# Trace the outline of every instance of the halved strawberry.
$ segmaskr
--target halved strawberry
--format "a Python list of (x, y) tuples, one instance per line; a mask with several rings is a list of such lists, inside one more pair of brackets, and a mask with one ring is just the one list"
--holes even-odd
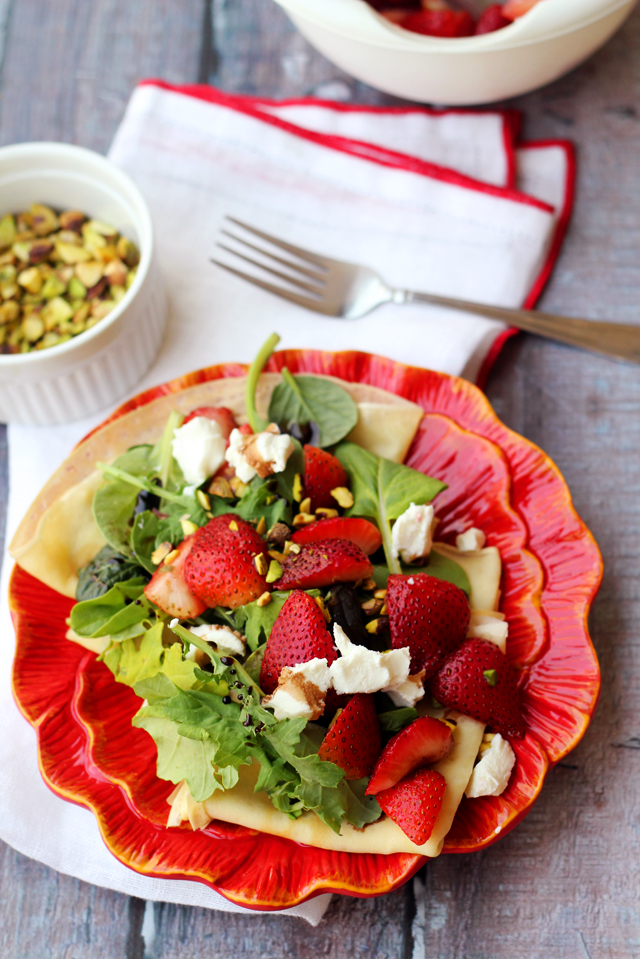
[(281, 670), (285, 667), (307, 662), (315, 658), (325, 658), (330, 666), (337, 658), (338, 653), (321, 611), (315, 600), (303, 591), (294, 591), (287, 599), (276, 619), (266, 645), (260, 675), (260, 687), (267, 693), (272, 693), (276, 688)]
[(469, 623), (470, 615), (469, 603), (463, 591), (454, 585), (423, 573), (415, 573), (410, 575), (393, 574), (388, 578), (386, 598), (393, 648), (409, 647), (411, 654), (411, 674), (426, 669), (425, 679), (429, 679), (443, 663), (445, 659), (465, 638)]
[(434, 825), (441, 807), (446, 786), (446, 781), (440, 772), (429, 769), (420, 769), (394, 786), (378, 793), (376, 799), (383, 810), (415, 844), (422, 845), (428, 840), (432, 833)]
[(339, 539), (327, 539), (301, 546), (300, 553), (289, 553), (282, 563), (283, 573), (276, 585), (278, 590), (319, 588), (341, 582), (352, 582), (370, 576), (373, 571), (373, 566), (359, 546), (347, 540)]
[(228, 439), (232, 430), (238, 426), (232, 411), (224, 407), (217, 408), (209, 407), (199, 407), (188, 414), (185, 418), (183, 424), (184, 425), (196, 417), (204, 417), (213, 420), (218, 423), (223, 436)]
[(382, 537), (376, 526), (367, 520), (356, 517), (333, 517), (335, 518), (322, 519), (298, 530), (291, 537), (292, 541), (300, 545), (305, 545), (327, 539), (343, 539), (356, 544), (367, 555), (373, 554), (382, 545)]
[(374, 795), (393, 786), (415, 769), (437, 762), (447, 756), (453, 747), (453, 737), (450, 725), (434, 718), (425, 716), (417, 719), (394, 736), (384, 748), (377, 762), (366, 791), (366, 795)]
[(206, 608), (206, 603), (191, 593), (184, 579), (184, 568), (186, 559), (193, 545), (196, 533), (185, 539), (177, 549), (179, 555), (169, 564), (159, 566), (144, 590), (146, 597), (168, 615), (182, 619), (191, 618), (201, 615)]
[(444, 664), (432, 679), (431, 690), (437, 701), (447, 706), (488, 725), (508, 738), (521, 738), (524, 734), (524, 722), (522, 717), (520, 695), (517, 685), (518, 674), (507, 658), (493, 642), (476, 638), (467, 640), (447, 658)]
[(510, 25), (511, 20), (504, 16), (501, 5), (493, 4), (485, 9), (481, 14), (476, 24), (475, 31), (475, 35), (479, 35), (496, 31)]
[(380, 727), (372, 695), (358, 694), (352, 696), (347, 704), (331, 725), (318, 751), (320, 759), (338, 764), (344, 771), (346, 780), (359, 780), (369, 775), (380, 753), (381, 743)]
[(258, 573), (255, 563), (256, 554), (266, 554), (267, 546), (262, 538), (249, 523), (230, 512), (214, 518), (194, 534), (194, 543), (185, 562), (184, 575), (188, 588), (209, 607), (220, 606), (235, 608), (255, 600), (266, 590), (270, 589), (265, 578)]
[(320, 507), (336, 507), (336, 502), (331, 495), (331, 490), (340, 487), (344, 487), (349, 485), (347, 474), (338, 459), (331, 454), (319, 448), (309, 445), (304, 445), (304, 496), (311, 498), (311, 513)]
[(450, 38), (470, 36), (474, 31), (474, 21), (466, 11), (440, 10), (422, 10), (414, 13), (409, 13), (400, 25), (405, 29), (425, 35)]

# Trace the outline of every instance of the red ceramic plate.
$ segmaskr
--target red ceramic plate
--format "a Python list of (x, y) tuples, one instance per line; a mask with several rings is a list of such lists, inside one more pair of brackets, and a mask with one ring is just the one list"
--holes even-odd
[[(587, 727), (599, 694), (599, 669), (587, 628), (587, 613), (601, 579), (601, 559), (594, 540), (573, 509), (569, 492), (556, 467), (543, 452), (499, 422), (481, 391), (465, 381), (357, 352), (285, 351), (274, 355), (267, 369), (322, 373), (381, 387), (420, 404), (426, 412), (406, 462), (450, 484), (438, 498), (439, 534), (448, 542), (471, 524), (485, 530), (490, 544), (499, 547), (504, 563), (502, 606), (510, 625), (509, 656), (520, 671), (529, 732), (515, 747), (518, 759), (509, 787), (500, 798), (463, 799), (443, 851), (451, 853), (484, 848), (515, 826), (532, 807), (549, 769), (577, 744)], [(155, 746), (149, 735), (129, 724), (140, 702), (130, 688), (115, 683), (109, 671), (90, 653), (64, 639), (71, 601), (46, 588), (16, 566), (11, 582), (10, 599), (18, 640), (13, 681), (17, 704), (37, 731), (40, 767), (45, 781), (58, 795), (93, 809), (108, 847), (122, 862), (141, 873), (164, 878), (188, 878), (204, 882), (228, 898), (250, 908), (268, 910), (291, 906), (321, 893), (333, 891), (367, 897), (388, 892), (407, 880), (425, 860), (413, 855), (348, 854), (321, 850), (218, 821), (197, 833), (187, 826), (166, 830), (167, 797), (173, 787), (155, 776)], [(156, 398), (208, 380), (245, 375), (244, 365), (223, 365), (204, 369), (139, 395), (114, 413), (111, 420)]]

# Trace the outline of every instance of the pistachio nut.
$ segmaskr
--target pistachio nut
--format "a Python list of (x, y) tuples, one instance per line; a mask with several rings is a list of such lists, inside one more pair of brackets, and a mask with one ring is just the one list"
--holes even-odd
[(42, 204), (34, 203), (31, 207), (30, 211), (32, 218), (32, 228), (37, 236), (46, 236), (53, 232), (59, 228), (59, 218), (51, 208)]

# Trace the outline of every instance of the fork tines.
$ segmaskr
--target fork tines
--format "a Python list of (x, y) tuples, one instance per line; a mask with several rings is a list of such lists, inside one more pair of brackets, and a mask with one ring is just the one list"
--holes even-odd
[[(267, 242), (263, 245), (258, 245), (234, 231), (222, 228), (221, 233), (240, 246), (241, 250), (235, 249), (222, 242), (217, 242), (217, 246), (226, 252), (255, 268), (276, 277), (289, 285), (287, 288), (267, 282), (261, 278), (215, 259), (210, 260), (226, 270), (268, 291), (302, 305), (316, 310), (321, 309), (321, 303), (329, 261), (317, 254), (304, 250), (232, 217), (228, 216), (226, 220), (254, 236)], [(292, 258), (280, 256), (267, 247), (266, 244), (292, 254)], [(275, 268), (274, 264), (278, 264), (292, 272), (287, 273)], [(262, 262), (259, 256), (268, 262)], [(250, 254), (258, 254), (258, 258)]]

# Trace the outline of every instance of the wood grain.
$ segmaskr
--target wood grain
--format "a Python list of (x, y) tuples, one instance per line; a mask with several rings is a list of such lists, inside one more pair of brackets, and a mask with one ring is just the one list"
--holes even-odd
[[(640, 955), (640, 911), (638, 906), (640, 791), (640, 671), (638, 562), (640, 551), (640, 371), (523, 335), (509, 344), (491, 376), (487, 391), (502, 420), (544, 448), (564, 471), (579, 511), (602, 546), (607, 574), (590, 622), (603, 669), (603, 699), (586, 739), (552, 774), (532, 814), (514, 832), (482, 854), (435, 860), (406, 888), (380, 900), (336, 899), (318, 929), (288, 917), (228, 915), (166, 904), (152, 906), (60, 876), (2, 846), (0, 865), (0, 954), (8, 959), (109, 957), (190, 959), (195, 956), (232, 954), (248, 959), (364, 956), (387, 959), (620, 959)], [(105, 151), (137, 79), (155, 74), (174, 82), (209, 81), (232, 91), (278, 96), (314, 94), (369, 103), (396, 102), (350, 79), (312, 50), (271, 0), (136, 0), (13, 0), (1, 79), (0, 142), (47, 138), (78, 142)], [(542, 304), (547, 310), (637, 323), (640, 294), (640, 7), (619, 34), (588, 63), (543, 91), (519, 99), (529, 137), (570, 137), (578, 145), (579, 171), (576, 213), (558, 266)], [(0, 488), (6, 492), (6, 447), (0, 445)]]

